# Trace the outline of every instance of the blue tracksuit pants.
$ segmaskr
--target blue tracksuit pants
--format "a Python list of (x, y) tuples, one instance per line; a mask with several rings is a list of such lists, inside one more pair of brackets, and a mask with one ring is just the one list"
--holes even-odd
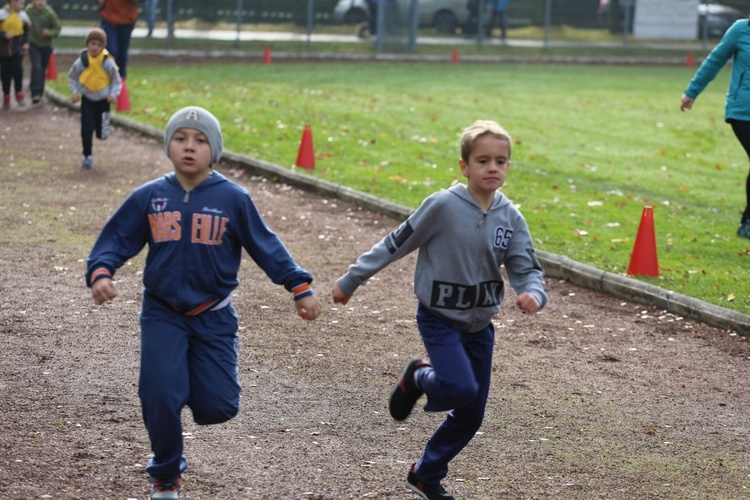
[(455, 329), (451, 325), (432, 314), (420, 303), (417, 313), (418, 328), (433, 369), (421, 370), (416, 381), (428, 398), (425, 411), (449, 411), (446, 418), (429, 440), (415, 468), (418, 479), (425, 484), (432, 485), (439, 483), (448, 473), (448, 464), (465, 446), (473, 437), (480, 427), (483, 420), (490, 386), (495, 329), (492, 324), (477, 332), (465, 333)]
[(217, 311), (207, 311), (192, 317), (176, 312), (168, 305), (144, 294), (141, 315), (141, 362), (139, 388), (143, 418), (150, 439), (153, 456), (148, 462), (146, 470), (153, 477), (161, 479), (175, 479), (189, 466), (183, 454), (181, 412), (184, 406), (190, 407), (195, 422), (200, 425), (222, 423), (236, 416), (239, 408), (240, 386), (238, 375), (238, 317), (232, 304)]
[(124, 25), (114, 25), (102, 19), (100, 28), (104, 30), (107, 36), (107, 49), (115, 60), (118, 66), (121, 78), (125, 80), (127, 76), (127, 69), (130, 41), (131, 43), (132, 32), (135, 26), (135, 23)]

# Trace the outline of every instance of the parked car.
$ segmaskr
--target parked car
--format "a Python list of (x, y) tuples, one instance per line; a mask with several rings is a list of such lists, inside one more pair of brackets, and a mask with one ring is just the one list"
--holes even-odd
[(704, 35), (704, 29), (707, 29), (707, 37), (722, 37), (728, 28), (736, 21), (742, 19), (747, 19), (747, 16), (737, 9), (724, 5), (712, 3), (707, 4), (701, 3), (698, 7), (698, 21), (697, 36), (700, 40)]
[[(424, 27), (434, 27), (439, 33), (454, 33), (459, 26), (463, 26), (466, 22), (469, 14), (466, 5), (466, 0), (418, 0), (418, 10), (419, 26)], [(357, 24), (368, 21), (370, 17), (369, 3), (365, 0), (339, 0), (334, 9), (331, 19), (332, 23)], [(395, 15), (404, 22), (408, 22), (408, 18), (411, 6), (411, 0), (391, 0), (395, 9)]]
[[(747, 15), (735, 8), (717, 3), (704, 3), (702, 2), (698, 4), (697, 17), (697, 38), (703, 38), (704, 30), (704, 26), (707, 30), (708, 37), (721, 37), (730, 26), (737, 20), (747, 18)], [(598, 4), (598, 16), (601, 20), (606, 21), (608, 14), (610, 0), (600, 0)], [(635, 1), (630, 1), (629, 5), (632, 10), (635, 6)], [(635, 18), (631, 10), (631, 23)], [(624, 16), (624, 10), (621, 6), (621, 16)], [(628, 3), (620, 0), (621, 5)], [(620, 23), (624, 22), (620, 19)]]

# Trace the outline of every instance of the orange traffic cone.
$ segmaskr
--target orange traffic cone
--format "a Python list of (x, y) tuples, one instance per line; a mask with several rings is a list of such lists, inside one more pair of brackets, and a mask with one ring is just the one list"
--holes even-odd
[(655, 277), (659, 276), (653, 214), (652, 206), (645, 206), (643, 211), (630, 262), (627, 273), (629, 275)]
[(128, 92), (125, 79), (122, 79), (122, 88), (117, 100), (116, 111), (120, 112), (129, 111), (131, 110), (131, 107), (129, 97), (129, 92)]
[(268, 64), (270, 64), (272, 61), (270, 49), (268, 46), (264, 46), (263, 59), (263, 63)]
[(57, 80), (58, 76), (58, 72), (56, 64), (55, 55), (53, 51), (50, 56), (46, 74), (46, 80)]
[(312, 134), (310, 125), (306, 125), (302, 137), (297, 159), (295, 165), (302, 168), (313, 169), (315, 168), (315, 159), (313, 149), (313, 145)]
[(451, 62), (453, 63), (457, 63), (459, 62), (459, 58), (458, 51), (456, 48), (454, 48), (452, 54)]
[(695, 65), (692, 51), (689, 51), (686, 58), (685, 65), (687, 67), (692, 67)]

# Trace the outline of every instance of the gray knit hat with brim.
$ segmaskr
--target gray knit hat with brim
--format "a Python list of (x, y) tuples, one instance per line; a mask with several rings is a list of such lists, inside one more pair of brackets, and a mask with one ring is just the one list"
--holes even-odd
[(172, 137), (177, 130), (184, 128), (189, 128), (197, 130), (203, 133), (208, 140), (211, 150), (211, 162), (212, 166), (218, 164), (221, 158), (223, 150), (223, 140), (220, 123), (210, 112), (200, 107), (194, 106), (189, 106), (179, 110), (173, 114), (168, 123), (165, 130), (164, 141), (165, 150), (168, 158), (170, 154), (169, 147)]

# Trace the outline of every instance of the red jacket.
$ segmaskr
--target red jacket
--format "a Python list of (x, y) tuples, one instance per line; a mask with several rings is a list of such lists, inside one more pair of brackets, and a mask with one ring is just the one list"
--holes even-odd
[(138, 17), (138, 3), (134, 0), (106, 0), (101, 4), (100, 13), (101, 18), (112, 25), (126, 25), (135, 23)]

